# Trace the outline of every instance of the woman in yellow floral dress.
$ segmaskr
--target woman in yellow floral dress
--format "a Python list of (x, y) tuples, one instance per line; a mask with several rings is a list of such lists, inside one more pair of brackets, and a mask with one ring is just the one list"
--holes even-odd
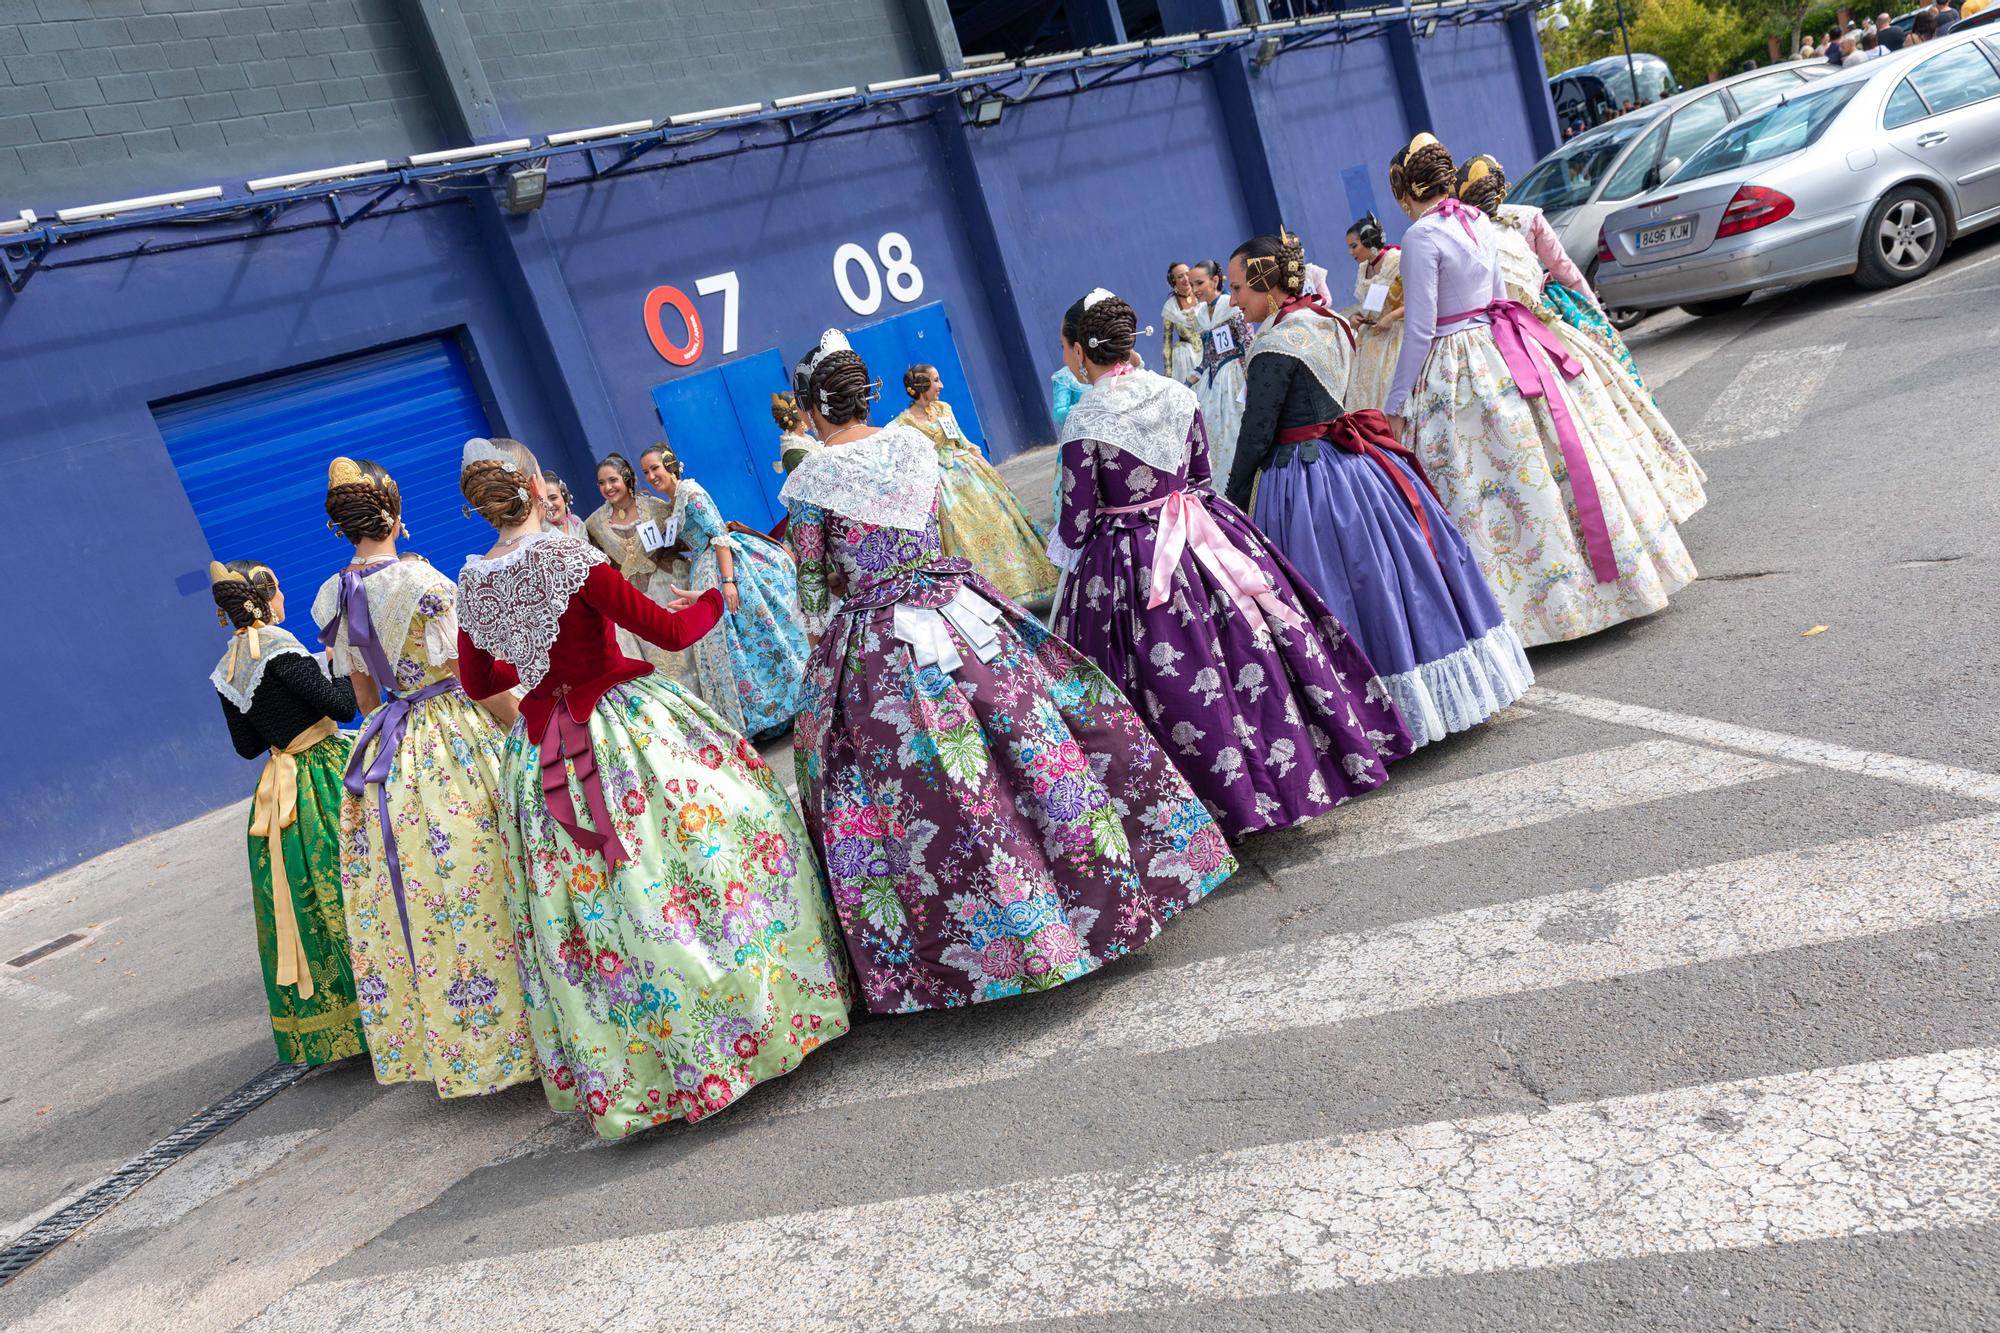
[(925, 436), (936, 448), (942, 476), (937, 515), (945, 557), (966, 559), (1001, 592), (1018, 603), (1033, 603), (1052, 597), (1061, 574), (1045, 555), (1046, 540), (981, 449), (964, 436), (949, 405), (941, 400), (941, 381), (935, 366), (914, 365), (905, 372), (904, 387), (912, 405), (891, 423), (910, 426)]
[(512, 697), (504, 693), (475, 705), (457, 681), (456, 584), (419, 557), (397, 557), (402, 499), (393, 479), (376, 463), (339, 458), (331, 464), (325, 507), (334, 528), (356, 545), (356, 559), (322, 585), (312, 608), (335, 675), (350, 679), (367, 719), (346, 771), (341, 865), (348, 940), (363, 1027), (378, 1083), (427, 1082), (444, 1099), (482, 1094), (536, 1079), (537, 1069), (518, 969), (516, 936), (510, 905), (510, 865), (497, 815), (504, 732), (516, 716)]

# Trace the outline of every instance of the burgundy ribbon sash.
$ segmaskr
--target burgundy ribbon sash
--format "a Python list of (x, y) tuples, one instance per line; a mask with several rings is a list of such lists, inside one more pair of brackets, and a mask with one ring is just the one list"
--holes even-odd
[[(1581, 375), (1583, 367), (1525, 304), (1502, 298), (1480, 308), (1438, 317), (1438, 329), (1484, 315), (1490, 319), (1493, 338), (1524, 399), (1544, 398), (1553, 419), (1595, 580), (1602, 582), (1617, 582), (1618, 567), (1594, 474), (1553, 370), (1568, 380)], [(1531, 349), (1538, 345), (1546, 355), (1538, 358)]]
[[(368, 718), (351, 753), (344, 781), (349, 793), (363, 798), (369, 783), (376, 786), (383, 849), (404, 937), (413, 969), (416, 964), (411, 927), (399, 857), (391, 823), (387, 782), (392, 764), (409, 723), (411, 712), (417, 704), (461, 688), (457, 679), (446, 677), (409, 696), (386, 695), (385, 702)], [(355, 642), (359, 626), (350, 618), (349, 627), (350, 643)]]
[[(1435, 491), (1414, 452), (1402, 444), (1382, 413), (1371, 409), (1346, 413), (1332, 422), (1281, 429), (1276, 439), (1280, 445), (1292, 445), (1321, 438), (1347, 453), (1365, 456), (1383, 471), (1410, 509), (1433, 554), (1442, 566), (1442, 560), (1413, 476), (1436, 498)], [(1401, 459), (1407, 466), (1407, 472), (1390, 460)]]
[[(566, 686), (558, 693), (539, 747), (544, 794), (551, 815), (579, 847), (601, 852), (608, 868), (633, 859), (616, 834), (606, 802), (601, 777), (595, 759), (587, 722), (573, 719), (566, 701)], [(595, 829), (580, 826), (567, 777), (566, 762), (574, 765)]]

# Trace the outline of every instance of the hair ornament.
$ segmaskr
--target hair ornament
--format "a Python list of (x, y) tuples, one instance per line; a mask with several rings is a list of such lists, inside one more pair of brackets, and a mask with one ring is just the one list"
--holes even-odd
[[(1102, 287), (1097, 287), (1087, 294), (1083, 302), (1084, 309), (1089, 310), (1102, 301), (1114, 298), (1114, 293)], [(1096, 340), (1092, 339), (1090, 345), (1095, 346)]]
[(461, 459), (461, 473), (477, 463), (487, 461), (498, 462), (507, 473), (518, 473), (521, 468), (512, 456), (495, 446), (492, 440), (482, 437), (466, 440)]
[(1428, 132), (1420, 132), (1412, 138), (1405, 150), (1405, 155), (1412, 155), (1422, 148), (1439, 145), (1440, 141), (1435, 136)]
[(334, 458), (329, 465), (327, 484), (329, 490), (339, 486), (353, 484), (370, 484), (369, 480), (355, 461), (343, 456)]
[(211, 560), (209, 567), (209, 573), (212, 586), (228, 580), (246, 581), (241, 573), (229, 569), (220, 562)]
[(816, 369), (820, 362), (833, 353), (843, 351), (852, 351), (851, 345), (841, 330), (829, 328), (825, 331), (815, 349), (808, 357), (806, 363), (806, 373), (809, 377)]

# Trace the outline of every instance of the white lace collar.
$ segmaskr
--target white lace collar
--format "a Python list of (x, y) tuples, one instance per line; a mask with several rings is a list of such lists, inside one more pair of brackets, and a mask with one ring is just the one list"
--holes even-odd
[(560, 619), (594, 566), (609, 562), (600, 550), (569, 535), (544, 530), (525, 538), (518, 548), (495, 557), (468, 557), (458, 580), (460, 625), (479, 649), (515, 667), (522, 687), (532, 691), (546, 675)]
[(1190, 388), (1153, 372), (1136, 369), (1096, 381), (1095, 387), (1072, 408), (1062, 428), (1062, 443), (1088, 438), (1110, 444), (1162, 472), (1179, 473), (1188, 462), (1188, 440), (1199, 402)]
[(922, 433), (908, 425), (892, 425), (858, 441), (822, 447), (799, 464), (781, 490), (780, 502), (787, 507), (804, 503), (814, 504), (859, 522), (914, 531), (924, 530), (935, 507), (940, 481), (935, 445)]
[[(409, 556), (393, 558), (394, 564), (368, 575), (363, 583), (371, 622), (384, 656), (393, 662), (402, 651), (422, 597), (448, 586), (444, 576), (423, 559)], [(340, 595), (344, 570), (329, 577), (319, 588), (312, 607), (312, 617), (329, 652), (334, 675), (347, 675), (368, 670), (364, 657), (351, 643), (349, 622)], [(337, 615), (340, 620), (329, 640), (326, 629)], [(350, 565), (348, 569), (360, 571), (380, 562)]]
[(1340, 319), (1325, 317), (1307, 309), (1296, 309), (1281, 319), (1264, 325), (1250, 348), (1249, 357), (1253, 362), (1260, 355), (1279, 354), (1289, 356), (1301, 363), (1319, 382), (1336, 403), (1345, 405), (1353, 345), (1351, 332)]
[[(266, 668), (275, 658), (290, 655), (313, 656), (296, 637), (280, 627), (266, 626), (240, 636), (232, 634), (229, 645), (209, 678), (215, 689), (241, 712), (249, 712)], [(254, 635), (258, 653), (253, 660), (250, 643)]]

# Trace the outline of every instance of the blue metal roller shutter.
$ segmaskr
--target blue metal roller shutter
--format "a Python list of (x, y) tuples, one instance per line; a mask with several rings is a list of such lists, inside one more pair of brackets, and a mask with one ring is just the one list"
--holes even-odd
[(319, 582), (352, 558), (352, 546), (325, 525), (325, 469), (335, 456), (373, 459), (388, 469), (403, 496), (405, 521), (412, 535), (403, 548), (423, 555), (454, 577), (465, 554), (490, 547), (492, 530), (463, 514), (457, 482), (459, 456), (465, 439), (493, 433), (459, 347), (449, 338), (412, 343), (157, 406), (153, 414), (215, 559), (257, 559), (274, 568), (288, 596), (286, 627), (310, 646), (318, 644), (309, 604)]

